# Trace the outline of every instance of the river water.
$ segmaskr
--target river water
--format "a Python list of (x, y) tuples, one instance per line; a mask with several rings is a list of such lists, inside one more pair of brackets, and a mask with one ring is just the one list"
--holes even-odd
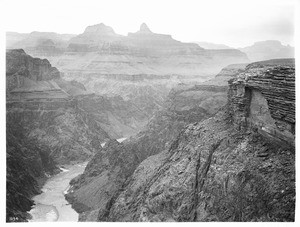
[[(121, 143), (128, 138), (124, 137), (122, 138), (117, 139), (118, 142)], [(104, 147), (106, 143), (106, 142), (100, 144), (102, 145), (100, 146)]]
[[(65, 199), (64, 195), (66, 194), (69, 187), (69, 182), (75, 177), (84, 172), (85, 167), (87, 163), (70, 166), (65, 168), (61, 168), (62, 172), (54, 176), (49, 178), (45, 184), (42, 189), (42, 193), (32, 198), (34, 200), (35, 204), (28, 213), (33, 217), (28, 221), (33, 222), (59, 221), (72, 221), (77, 222), (79, 216), (77, 212), (71, 208), (71, 206)], [(116, 140), (119, 142), (123, 142), (126, 138), (120, 138)], [(103, 142), (102, 146), (106, 145)]]
[(66, 201), (64, 195), (68, 189), (70, 180), (77, 176), (83, 172), (87, 163), (82, 164), (77, 164), (66, 168), (68, 169), (61, 168), (62, 172), (54, 176), (49, 178), (45, 184), (42, 189), (42, 193), (34, 197), (33, 198), (35, 204), (29, 212), (31, 214), (32, 218), (30, 222), (60, 221), (71, 221), (78, 222), (78, 213), (72, 209), (70, 204)]

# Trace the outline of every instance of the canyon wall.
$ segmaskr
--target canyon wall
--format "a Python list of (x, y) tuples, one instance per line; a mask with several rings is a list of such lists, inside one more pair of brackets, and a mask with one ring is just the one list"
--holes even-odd
[[(102, 154), (97, 154), (84, 173), (73, 181), (71, 189), (68, 195), (73, 204), (80, 210), (80, 221), (87, 221), (218, 221), (294, 221), (295, 215), (295, 149), (289, 139), (284, 139), (262, 133), (253, 125), (263, 122), (268, 125), (277, 121), (277, 113), (271, 113), (268, 100), (276, 100), (275, 95), (270, 94), (271, 86), (279, 91), (283, 90), (285, 95), (281, 96), (288, 105), (292, 104), (294, 90), (286, 85), (293, 85), (293, 59), (276, 61), (262, 62), (249, 65), (234, 79), (229, 83), (228, 94), (228, 103), (219, 110), (214, 110), (212, 116), (193, 112), (193, 108), (189, 109), (186, 101), (195, 96), (195, 90), (199, 91), (199, 98), (202, 94), (197, 87), (175, 90), (169, 95), (175, 94), (168, 105), (168, 115), (161, 115), (154, 120), (160, 123), (166, 131), (158, 128), (151, 136), (150, 123), (147, 127), (149, 131), (141, 132), (140, 137), (133, 137), (122, 145), (112, 142), (112, 146), (108, 145)], [(180, 111), (189, 110), (182, 116), (188, 124), (182, 124), (174, 134), (168, 138), (164, 137), (171, 129), (162, 124), (169, 118), (176, 115), (180, 118)], [(144, 153), (135, 151), (134, 141), (141, 141), (140, 145), (150, 141), (149, 145), (162, 143), (168, 146), (155, 148), (150, 154), (149, 149)], [(85, 203), (85, 194), (81, 191), (84, 187), (86, 193), (89, 187), (104, 197), (99, 197), (96, 203)], [(288, 118), (282, 118), (286, 131), (293, 129), (286, 124), (292, 124), (292, 111), (285, 112)], [(123, 160), (127, 160), (125, 148), (130, 154), (129, 159), (134, 160), (129, 167), (122, 166)], [(114, 183), (119, 189), (112, 192), (106, 189), (114, 179), (118, 184)], [(266, 76), (271, 77), (265, 82), (264, 91), (257, 85)], [(240, 87), (235, 85), (243, 85), (245, 74), (250, 85)], [(104, 191), (101, 187), (96, 188), (98, 184), (106, 185)], [(207, 99), (200, 99), (197, 106)], [(278, 84), (277, 77), (283, 80)], [(223, 91), (222, 87), (214, 90)], [(187, 94), (188, 99), (182, 99)], [(276, 109), (281, 110), (281, 104)], [(111, 153), (113, 158), (108, 160)], [(210, 86), (203, 86), (204, 90)], [(143, 138), (143, 134), (148, 136)], [(122, 170), (126, 172), (120, 174)]]

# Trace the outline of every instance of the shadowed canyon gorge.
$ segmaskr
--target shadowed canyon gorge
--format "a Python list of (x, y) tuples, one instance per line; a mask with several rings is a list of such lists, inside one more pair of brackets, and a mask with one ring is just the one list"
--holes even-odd
[[(71, 209), (73, 221), (125, 222), (130, 221), (160, 222), (261, 221), (295, 221), (295, 64), (293, 47), (283, 45), (278, 41), (262, 41), (248, 47), (236, 49), (224, 45), (200, 42), (196, 43), (186, 43), (175, 40), (171, 35), (153, 33), (144, 22), (137, 32), (125, 36), (117, 34), (112, 28), (101, 23), (89, 26), (80, 35), (45, 32), (19, 33), (7, 31), (6, 68), (6, 222), (34, 221), (35, 215), (40, 217), (36, 220), (70, 220), (65, 216)], [(55, 202), (51, 203), (51, 196), (55, 196)], [(58, 209), (55, 204), (65, 207)]]

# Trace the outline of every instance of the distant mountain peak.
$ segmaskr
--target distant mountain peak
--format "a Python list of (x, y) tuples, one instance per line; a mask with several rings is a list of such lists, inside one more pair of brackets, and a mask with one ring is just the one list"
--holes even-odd
[(140, 28), (139, 32), (146, 33), (152, 33), (152, 32), (146, 24), (147, 23), (142, 23), (140, 27)]

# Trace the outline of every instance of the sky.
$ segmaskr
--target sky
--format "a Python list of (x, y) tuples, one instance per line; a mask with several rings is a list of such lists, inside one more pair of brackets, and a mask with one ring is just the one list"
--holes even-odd
[(125, 35), (129, 32), (134, 32), (138, 30), (141, 23), (145, 22), (154, 33), (169, 34), (175, 39), (183, 42), (202, 41), (225, 44), (234, 47), (242, 47), (250, 45), (257, 41), (268, 40), (278, 40), (285, 44), (289, 44), (294, 46), (294, 12), (296, 0), (174, 0), (55, 0), (1, 0), (2, 9), (4, 9), (2, 21), (5, 31), (12, 31), (24, 33), (35, 31), (81, 34), (87, 26), (102, 23), (112, 27), (116, 33)]

